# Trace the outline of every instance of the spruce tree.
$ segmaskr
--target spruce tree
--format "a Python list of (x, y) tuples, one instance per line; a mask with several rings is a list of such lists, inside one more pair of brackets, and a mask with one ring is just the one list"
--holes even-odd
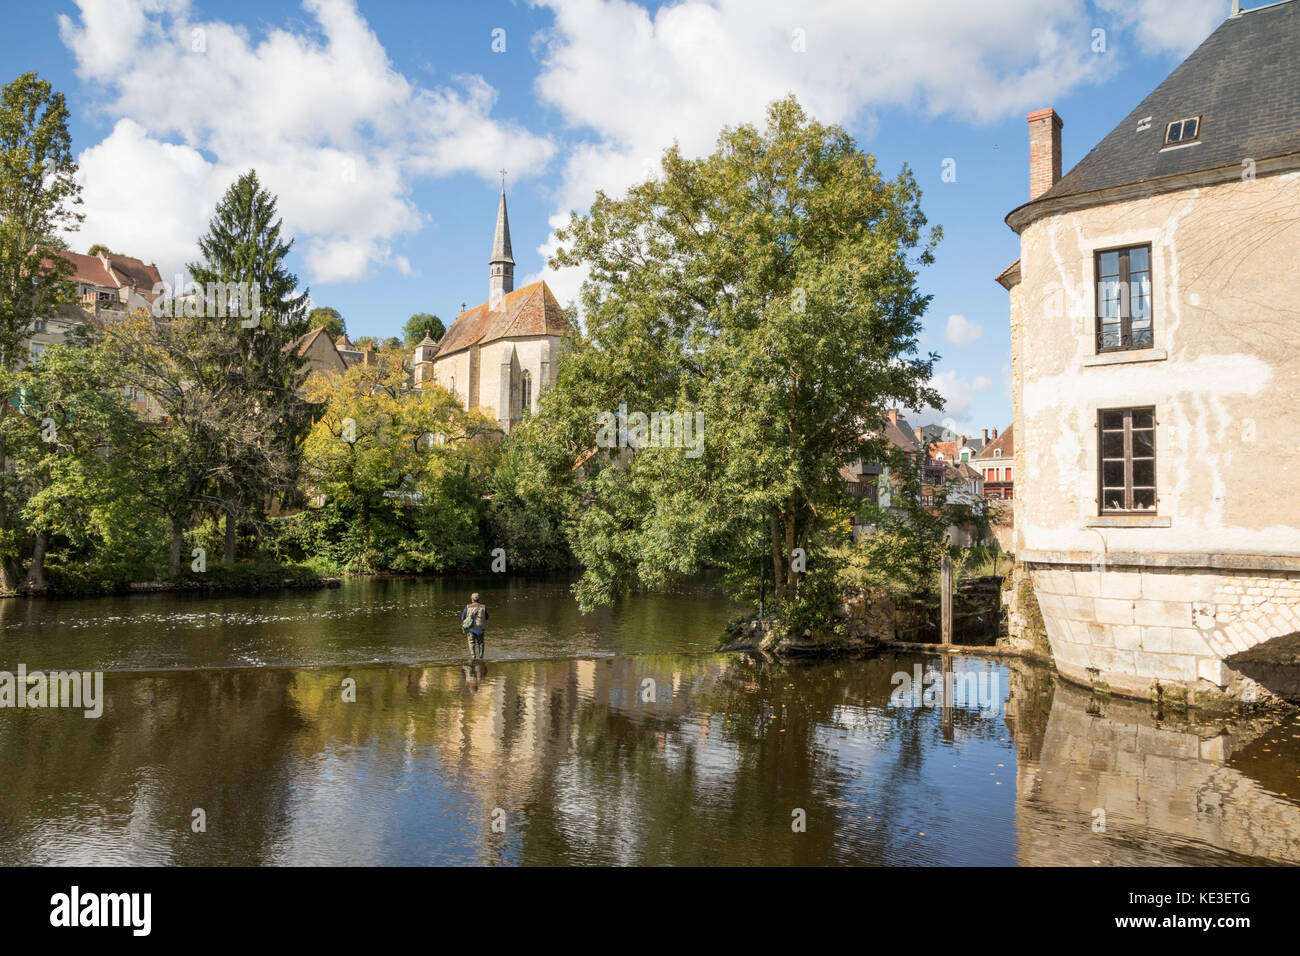
[[(291, 344), (307, 330), (308, 290), (298, 291), (298, 281), (285, 262), (294, 242), (283, 237), (276, 197), (262, 186), (254, 169), (237, 178), (218, 204), (206, 234), (198, 242), (203, 261), (187, 266), (204, 300), (205, 317), (240, 337), (239, 362), (221, 371), (234, 379), (261, 411), (264, 441), (270, 445), (242, 464), (234, 463), (235, 484), (220, 493), (227, 524), (225, 559), (233, 561), (236, 521), (248, 518), (259, 524), (268, 500), (290, 494), (299, 467), (301, 442), (312, 419), (312, 407), (297, 393), (305, 376), (305, 360)], [(237, 313), (243, 301), (231, 301), (226, 291), (234, 285), (247, 291), (256, 288), (257, 314), (248, 319)], [(284, 465), (270, 475), (252, 467), (252, 461), (265, 461), (267, 450)]]

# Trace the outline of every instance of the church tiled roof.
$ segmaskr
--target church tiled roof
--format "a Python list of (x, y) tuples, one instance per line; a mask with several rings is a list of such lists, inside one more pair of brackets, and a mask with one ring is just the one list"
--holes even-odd
[(437, 356), (441, 357), (470, 347), (476, 344), (484, 344), (501, 338), (543, 335), (563, 335), (570, 327), (557, 300), (544, 281), (538, 281), (506, 294), (499, 307), (491, 312), (487, 302), (460, 313), (440, 341)]

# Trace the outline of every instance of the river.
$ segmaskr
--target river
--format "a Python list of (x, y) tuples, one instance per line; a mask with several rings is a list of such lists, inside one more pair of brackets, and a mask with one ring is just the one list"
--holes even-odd
[(971, 656), (949, 661), (950, 690), (938, 655), (887, 653), (870, 659), (781, 666), (711, 650), (734, 609), (703, 582), (675, 593), (633, 596), (592, 615), (579, 615), (563, 578), (475, 583), (492, 612), (484, 665), (468, 665), (456, 616), (470, 586), (457, 581), (359, 579), (333, 590), (222, 597), (161, 594), (79, 601), (0, 600), (0, 668), (103, 670), (104, 713), (96, 720), (73, 708), (0, 709), (0, 862), (7, 864), (1085, 864), (1259, 864), (1300, 862), (1300, 722), (1289, 716), (1215, 723), (1153, 713), (1150, 705), (1093, 698), (1040, 668)]

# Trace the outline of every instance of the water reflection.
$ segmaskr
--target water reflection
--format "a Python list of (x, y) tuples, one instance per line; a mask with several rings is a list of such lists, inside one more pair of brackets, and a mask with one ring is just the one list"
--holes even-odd
[[(1300, 728), (1261, 721), (1227, 728), (1156, 721), (1144, 706), (1095, 702), (1038, 670), (971, 658), (952, 663), (955, 676), (981, 675), (1005, 697), (993, 709), (964, 701), (951, 707), (897, 698), (899, 674), (940, 667), (936, 658), (889, 654), (872, 660), (778, 667), (734, 655), (652, 655), (455, 665), (205, 671), (107, 677), (105, 715), (99, 721), (60, 711), (0, 711), (0, 765), (8, 770), (0, 799), (0, 860), (6, 863), (361, 864), (481, 863), (791, 864), (1295, 862), (1300, 853), (1296, 793)], [(191, 829), (196, 807), (206, 811), (206, 833)], [(1093, 832), (1097, 807), (1106, 810), (1106, 832)], [(343, 699), (346, 678), (356, 680), (354, 704)]]
[(1300, 726), (1295, 719), (1262, 718), (1228, 723), (1185, 719), (1156, 719), (1149, 704), (1116, 699), (1098, 700), (1071, 684), (1058, 686), (1044, 727), (1027, 730), (1022, 747), (1037, 754), (1021, 763), (1017, 784), (1020, 796), (1017, 830), (1020, 863), (1134, 865), (1161, 863), (1300, 863)]

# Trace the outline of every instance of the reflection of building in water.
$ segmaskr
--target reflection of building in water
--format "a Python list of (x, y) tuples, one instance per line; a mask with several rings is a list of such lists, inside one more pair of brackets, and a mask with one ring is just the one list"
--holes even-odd
[[(1057, 684), (1045, 727), (1013, 718), (1010, 704), (1007, 719), (1024, 758), (1019, 764), (1016, 824), (1020, 863), (1030, 865), (1074, 864), (1135, 865), (1180, 861), (1204, 863), (1206, 852), (1221, 852), (1228, 862), (1259, 858), (1300, 863), (1300, 807), (1297, 800), (1274, 793), (1265, 782), (1268, 767), (1280, 763), (1279, 747), (1294, 751), (1294, 739), (1270, 741), (1269, 735), (1278, 733), (1272, 721), (1242, 721), (1225, 730), (1215, 726), (1156, 722), (1149, 704), (1114, 699), (1102, 702), (1073, 685)], [(1024, 675), (1012, 668), (1012, 698), (1017, 698), (1016, 681)], [(1104, 819), (1104, 833), (1093, 830)]]
[[(493, 812), (503, 809), (506, 834), (517, 834), (524, 824), (539, 825), (539, 813), (552, 818), (540, 825), (563, 832), (570, 850), (580, 853), (582, 844), (604, 841), (602, 852), (617, 844), (626, 848), (625, 862), (636, 862), (643, 843), (637, 836), (643, 806), (637, 799), (611, 800), (609, 781), (594, 787), (584, 777), (594, 765), (574, 757), (592, 747), (626, 748), (629, 754), (656, 736), (656, 728), (680, 730), (682, 718), (691, 712), (697, 695), (725, 677), (725, 669), (671, 656), (590, 660), (519, 662), (491, 668), (474, 691), (458, 668), (436, 667), (423, 668), (416, 683), (424, 699), (436, 701), (455, 695), (455, 706), (439, 706), (422, 725), (421, 741), (408, 737), (408, 757), (415, 760), (421, 743), (431, 743), (448, 769), (472, 782), (463, 819), (489, 833)], [(480, 862), (498, 862), (508, 841), (486, 839), (480, 845)], [(520, 805), (520, 795), (545, 795), (546, 807)], [(624, 786), (635, 788), (640, 779), (629, 771)], [(610, 844), (614, 830), (624, 834)]]

